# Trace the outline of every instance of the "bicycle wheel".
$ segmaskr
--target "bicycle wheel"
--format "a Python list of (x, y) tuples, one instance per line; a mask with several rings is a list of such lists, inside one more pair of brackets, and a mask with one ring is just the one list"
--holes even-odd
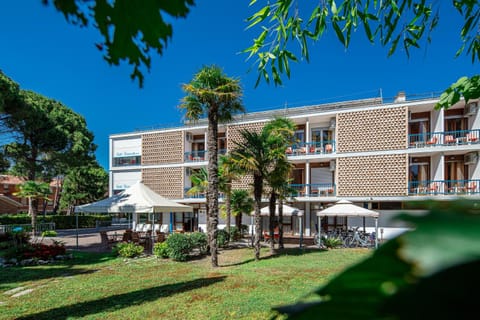
[(346, 248), (350, 248), (352, 246), (353, 238), (354, 237), (348, 236), (343, 239), (344, 247)]

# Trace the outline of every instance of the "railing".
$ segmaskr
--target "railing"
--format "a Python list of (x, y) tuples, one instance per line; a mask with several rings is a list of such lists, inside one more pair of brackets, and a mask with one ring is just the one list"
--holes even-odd
[(332, 183), (325, 183), (319, 184), (315, 183), (313, 184), (290, 184), (290, 187), (296, 191), (289, 195), (295, 197), (319, 197), (336, 196), (336, 185)]
[(199, 151), (185, 152), (184, 157), (184, 161), (187, 162), (194, 162), (205, 161), (207, 152), (206, 150), (203, 150)]
[[(2, 233), (18, 231), (31, 232), (32, 230), (32, 225), (30, 224), (13, 224), (11, 225), (0, 225), (0, 232)], [(49, 223), (37, 223), (36, 226), (36, 234), (40, 233), (44, 231), (55, 230), (55, 224), (56, 223), (53, 222)]]
[[(185, 162), (193, 162), (206, 161), (207, 159), (208, 151), (204, 150), (200, 151), (185, 152), (184, 159)], [(218, 155), (225, 155), (227, 152), (227, 150), (225, 149), (219, 149), (218, 151)]]
[(316, 142), (311, 142), (307, 143), (303, 142), (294, 144), (286, 148), (286, 154), (289, 156), (298, 156), (310, 154), (330, 154), (335, 152), (335, 140), (330, 141)]
[(425, 180), (419, 181), (409, 182), (409, 187), (408, 194), (411, 195), (463, 195), (480, 194), (480, 180)]
[(465, 130), (453, 131), (437, 132), (418, 134), (409, 134), (409, 148), (427, 147), (436, 146), (460, 145), (465, 144), (480, 143), (480, 129), (476, 129), (472, 130)]

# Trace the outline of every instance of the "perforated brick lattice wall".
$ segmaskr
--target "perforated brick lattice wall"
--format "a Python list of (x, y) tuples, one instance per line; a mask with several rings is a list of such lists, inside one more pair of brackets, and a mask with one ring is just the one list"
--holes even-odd
[(263, 122), (259, 122), (255, 123), (239, 124), (228, 125), (227, 130), (227, 146), (228, 150), (231, 150), (236, 147), (234, 141), (241, 141), (241, 131), (243, 130), (247, 130), (251, 132), (260, 132), (264, 126), (266, 124)]
[(407, 145), (408, 112), (406, 107), (397, 107), (393, 108), (386, 108), (371, 110), (337, 114), (337, 153), (348, 152), (377, 151), (375, 150), (392, 150), (405, 149)]
[(143, 183), (149, 187), (154, 191), (163, 196), (170, 199), (178, 199), (184, 197), (183, 193), (184, 169), (181, 167), (176, 167), (172, 168), (156, 168), (142, 169), (142, 177)]
[(184, 154), (184, 148), (183, 144), (184, 138), (182, 131), (175, 131), (171, 132), (166, 132), (147, 134), (142, 135), (142, 165), (162, 164), (171, 163), (179, 163), (183, 162)]
[[(243, 130), (247, 130), (251, 132), (260, 132), (264, 126), (265, 122), (259, 122), (255, 123), (242, 124), (232, 125), (227, 126), (227, 147), (229, 151), (237, 147), (233, 141), (241, 141), (242, 137), (240, 132)], [(251, 175), (246, 175), (242, 177), (242, 178), (232, 182), (232, 188), (237, 189), (242, 189), (249, 190), (252, 188), (253, 178)]]
[(398, 155), (388, 155), (359, 157), (337, 158), (338, 177), (337, 192), (339, 197), (346, 196), (404, 196), (408, 193), (406, 187), (408, 176), (408, 156), (404, 154)]

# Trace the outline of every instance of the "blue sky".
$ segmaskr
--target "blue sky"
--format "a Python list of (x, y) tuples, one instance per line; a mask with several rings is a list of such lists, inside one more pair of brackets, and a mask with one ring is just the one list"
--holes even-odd
[(89, 129), (95, 134), (98, 162), (108, 170), (108, 135), (129, 132), (141, 129), (178, 125), (183, 118), (177, 107), (184, 94), (180, 85), (189, 82), (194, 74), (204, 65), (217, 64), (230, 76), (239, 78), (244, 89), (243, 103), (248, 111), (262, 110), (379, 96), (380, 88), (384, 97), (393, 98), (400, 89), (406, 91), (407, 95), (440, 92), (461, 76), (478, 73), (478, 63), (473, 65), (468, 56), (454, 57), (460, 45), (458, 25), (462, 22), (448, 1), (442, 1), (440, 26), (433, 32), (431, 45), (413, 51), (408, 59), (401, 49), (393, 57), (387, 58), (387, 49), (367, 42), (362, 29), (357, 32), (348, 51), (343, 48), (330, 29), (324, 39), (310, 46), (311, 62), (292, 65), (292, 79), (286, 79), (281, 87), (263, 84), (254, 89), (257, 75), (254, 70), (249, 72), (252, 61), (246, 61), (246, 55), (238, 53), (250, 45), (255, 33), (245, 30), (245, 19), (254, 11), (248, 7), (248, 1), (229, 1), (221, 0), (199, 1), (186, 19), (174, 21), (174, 35), (163, 56), (154, 56), (151, 72), (146, 75), (144, 89), (129, 79), (131, 68), (125, 64), (119, 67), (109, 67), (93, 44), (102, 40), (94, 28), (83, 29), (67, 24), (62, 16), (51, 7), (44, 7), (39, 0), (20, 0), (16, 1), (3, 1), (0, 5), (0, 69), (25, 89), (32, 90), (59, 101), (85, 117)]

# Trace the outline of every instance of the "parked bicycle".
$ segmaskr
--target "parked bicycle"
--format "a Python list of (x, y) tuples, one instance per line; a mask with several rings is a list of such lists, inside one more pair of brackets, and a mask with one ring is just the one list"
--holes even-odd
[(348, 236), (344, 239), (344, 243), (346, 247), (374, 247), (375, 243), (375, 236), (376, 236), (374, 232), (370, 234), (364, 232), (358, 231), (359, 227), (357, 227), (353, 229), (353, 234), (352, 234)]

